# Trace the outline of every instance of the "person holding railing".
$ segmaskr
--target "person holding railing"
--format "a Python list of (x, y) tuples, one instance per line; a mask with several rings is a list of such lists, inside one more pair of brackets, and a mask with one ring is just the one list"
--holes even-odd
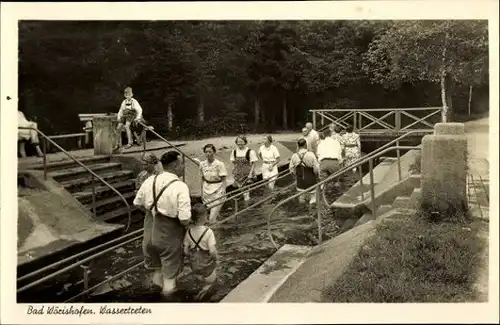
[[(258, 160), (258, 158), (254, 150), (249, 149), (247, 146), (248, 141), (245, 136), (238, 136), (235, 141), (237, 148), (233, 150), (230, 156), (230, 161), (232, 161), (234, 166), (232, 173), (234, 178), (234, 183), (237, 188), (241, 188), (252, 181), (254, 173), (255, 165)], [(244, 201), (247, 202), (250, 200), (250, 193), (248, 192), (243, 193)]]
[(298, 151), (292, 155), (289, 165), (289, 169), (292, 174), (295, 175), (296, 181), (296, 187), (299, 192), (304, 192), (304, 195), (299, 196), (299, 202), (304, 203), (308, 195), (309, 197), (309, 204), (311, 205), (316, 203), (316, 197), (314, 191), (307, 193), (303, 191), (317, 183), (317, 181), (320, 169), (319, 163), (314, 153), (307, 150), (307, 144), (305, 139), (300, 139), (297, 141)]
[(18, 129), (18, 147), (19, 153), (22, 158), (26, 157), (26, 150), (25, 145), (27, 141), (35, 147), (36, 153), (38, 157), (42, 157), (43, 154), (40, 148), (39, 143), (38, 134), (36, 130), (38, 127), (37, 123), (33, 121), (28, 121), (25, 116), (24, 113), (18, 110), (18, 126), (24, 128), (32, 128), (30, 129)]
[(137, 192), (146, 179), (150, 177), (151, 176), (159, 174), (161, 170), (158, 165), (159, 161), (157, 157), (152, 153), (146, 153), (142, 158), (142, 163), (143, 171), (140, 172), (137, 177), (135, 183), (136, 192)]
[(142, 117), (143, 110), (139, 103), (133, 96), (132, 88), (128, 87), (124, 91), (125, 98), (122, 102), (117, 116), (118, 124), (117, 129), (120, 133), (124, 127), (126, 131), (128, 143), (125, 147), (125, 149), (131, 148), (133, 145), (132, 128), (137, 126), (139, 121), (145, 122)]
[[(354, 130), (353, 126), (349, 125), (346, 129), (346, 133), (342, 137), (343, 142), (344, 146), (345, 156), (345, 161), (344, 165), (347, 166), (353, 163), (361, 157), (361, 149), (360, 136)], [(353, 168), (353, 172), (356, 172), (356, 168)]]
[(143, 244), (144, 264), (147, 270), (153, 271), (152, 282), (162, 288), (162, 294), (166, 297), (175, 291), (176, 279), (183, 270), (184, 264), (183, 243), (185, 232), (185, 227), (189, 224), (191, 217), (191, 203), (189, 189), (186, 183), (182, 182), (178, 177), (183, 174), (184, 164), (177, 151), (169, 151), (161, 156), (160, 161), (164, 169), (162, 173), (146, 179), (139, 189), (134, 200), (134, 205), (145, 212)]
[(207, 204), (207, 208), (210, 209), (209, 222), (211, 223), (215, 222), (219, 214), (225, 200), (224, 197), (226, 193), (226, 178), (228, 174), (224, 163), (215, 158), (216, 149), (213, 144), (207, 144), (202, 148), (206, 157), (205, 161), (199, 161), (199, 166), (202, 177), (202, 199), (205, 204)]
[[(268, 180), (272, 178), (276, 178), (278, 174), (278, 165), (280, 158), (280, 154), (278, 148), (272, 143), (273, 139), (271, 135), (266, 135), (264, 144), (259, 148), (258, 156), (263, 160), (262, 167), (262, 176), (264, 180)], [(270, 181), (268, 184), (269, 189), (273, 192), (275, 181)]]

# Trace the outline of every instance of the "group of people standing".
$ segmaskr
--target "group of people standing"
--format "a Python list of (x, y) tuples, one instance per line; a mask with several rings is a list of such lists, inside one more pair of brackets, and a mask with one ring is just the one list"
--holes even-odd
[[(289, 166), (290, 172), (296, 176), (297, 191), (305, 193), (298, 198), (302, 204), (309, 196), (309, 204), (316, 204), (316, 197), (313, 191), (306, 194), (305, 190), (316, 184), (318, 180), (322, 181), (342, 168), (350, 165), (360, 158), (361, 150), (360, 137), (354, 130), (352, 126), (348, 126), (344, 132), (339, 127), (332, 124), (322, 132), (318, 132), (313, 129), (312, 123), (308, 122), (302, 130), (302, 135), (297, 142), (297, 152), (292, 155)], [(352, 172), (356, 172), (355, 167)], [(337, 180), (336, 185), (339, 184)]]
[[(142, 159), (143, 171), (139, 173), (136, 179), (136, 196), (133, 204), (145, 213), (144, 227), (143, 250), (146, 270), (151, 271), (151, 282), (155, 285), (161, 287), (163, 295), (168, 296), (175, 292), (176, 279), (183, 270), (185, 256), (189, 257), (192, 271), (205, 279), (205, 285), (198, 295), (198, 299), (205, 295), (216, 281), (216, 267), (218, 263), (215, 234), (209, 226), (215, 222), (225, 200), (228, 173), (224, 163), (215, 157), (216, 149), (213, 144), (207, 144), (203, 148), (206, 160), (198, 161), (202, 179), (202, 202), (192, 206), (188, 186), (178, 178), (183, 174), (184, 164), (177, 151), (169, 151), (158, 159), (153, 153), (146, 153)], [(233, 163), (233, 174), (235, 187), (241, 188), (254, 179), (256, 162), (262, 158), (262, 171), (264, 179), (270, 179), (278, 175), (279, 150), (272, 143), (272, 136), (266, 136), (265, 142), (257, 152), (247, 147), (247, 138), (239, 135), (235, 141), (237, 147), (230, 153), (230, 159)], [(243, 192), (244, 201), (250, 200), (249, 192)], [(271, 190), (275, 187), (272, 179), (268, 185)]]

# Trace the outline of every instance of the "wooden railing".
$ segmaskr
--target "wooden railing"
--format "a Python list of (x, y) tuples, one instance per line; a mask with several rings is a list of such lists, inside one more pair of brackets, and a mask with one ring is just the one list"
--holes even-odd
[(425, 131), (432, 130), (435, 123), (440, 122), (441, 107), (421, 107), (417, 108), (390, 108), (368, 109), (325, 109), (311, 110), (313, 127), (321, 130), (332, 124), (344, 129), (349, 125), (353, 126), (355, 131), (360, 134), (381, 134), (388, 133), (399, 134), (417, 130)]

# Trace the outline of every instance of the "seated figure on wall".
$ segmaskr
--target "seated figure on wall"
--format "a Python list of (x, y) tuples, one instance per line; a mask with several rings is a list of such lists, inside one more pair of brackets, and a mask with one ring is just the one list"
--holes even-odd
[[(26, 150), (26, 144), (32, 145), (36, 151), (36, 155), (41, 158), (43, 155), (39, 145), (38, 132), (37, 134), (36, 130), (38, 126), (36, 122), (27, 120), (23, 112), (18, 110), (18, 127), (20, 127), (18, 130), (18, 152), (21, 157), (27, 157)], [(31, 128), (29, 129), (20, 129), (22, 128)]]

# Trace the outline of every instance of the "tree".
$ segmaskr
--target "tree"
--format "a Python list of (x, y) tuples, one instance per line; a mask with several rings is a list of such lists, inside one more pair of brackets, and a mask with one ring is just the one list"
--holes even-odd
[(440, 85), (442, 108), (442, 121), (447, 122), (451, 109), (451, 99), (454, 84), (480, 84), (487, 80), (488, 67), (487, 63), (488, 53), (487, 30), (487, 23), (483, 21), (447, 21), (399, 21), (387, 23), (386, 27), (379, 29), (367, 52), (364, 56), (363, 68), (373, 81), (389, 88), (397, 88), (403, 83), (433, 82)]

